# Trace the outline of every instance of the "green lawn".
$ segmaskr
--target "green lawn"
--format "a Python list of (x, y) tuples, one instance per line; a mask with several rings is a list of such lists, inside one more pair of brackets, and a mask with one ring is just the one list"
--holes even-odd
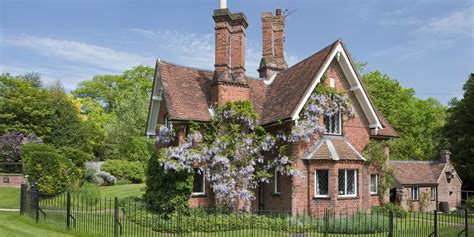
[(144, 190), (145, 184), (126, 184), (126, 185), (104, 186), (99, 188), (101, 197), (105, 197), (110, 198), (117, 197), (121, 199), (128, 197), (141, 197), (144, 192)]
[(21, 189), (12, 187), (0, 186), (0, 208), (18, 209), (19, 207), (20, 194), (20, 190)]
[(76, 232), (72, 231), (68, 232), (67, 230), (49, 225), (44, 223), (36, 224), (33, 220), (26, 216), (20, 216), (18, 212), (0, 212), (0, 236), (11, 237), (63, 237), (72, 237), (76, 236), (79, 237), (92, 236), (89, 234), (83, 234)]

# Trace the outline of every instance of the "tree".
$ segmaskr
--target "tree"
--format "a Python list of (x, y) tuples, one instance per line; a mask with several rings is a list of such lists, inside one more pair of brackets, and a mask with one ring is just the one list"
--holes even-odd
[(464, 186), (469, 189), (474, 189), (474, 110), (474, 75), (472, 72), (463, 87), (464, 93), (463, 97), (460, 101), (453, 97), (449, 105), (447, 122), (443, 129), (443, 133), (446, 139), (446, 144), (452, 153), (452, 161), (463, 182)]
[(149, 153), (150, 147), (143, 135), (144, 131), (143, 128), (146, 123), (147, 117), (148, 101), (148, 97), (139, 86), (134, 86), (131, 91), (122, 95), (117, 99), (116, 106), (107, 125), (104, 127), (108, 135), (107, 144), (108, 150), (105, 158), (135, 160), (145, 160), (149, 158), (151, 154)]
[(126, 71), (120, 75), (97, 75), (91, 80), (79, 83), (77, 90), (72, 93), (80, 98), (91, 98), (101, 102), (104, 106), (106, 112), (110, 113), (115, 109), (117, 101), (126, 94), (132, 92), (133, 88), (137, 87), (141, 89), (145, 94), (149, 95), (151, 94), (152, 82), (154, 74), (154, 69), (150, 67), (139, 65), (130, 70)]
[(42, 88), (37, 87), (38, 83), (20, 76), (14, 77), (9, 74), (0, 74), (0, 135), (10, 131), (15, 131), (23, 133), (35, 133), (41, 138), (49, 137), (52, 131), (51, 128), (52, 122), (51, 118), (55, 112), (54, 107), (50, 105), (48, 98), (48, 91)]
[(437, 158), (439, 152), (441, 140), (440, 132), (445, 123), (446, 109), (440, 102), (435, 99), (431, 98), (424, 100), (420, 99), (415, 96), (415, 90), (411, 88), (403, 88), (397, 81), (378, 71), (372, 71), (363, 76), (363, 80), (366, 86), (371, 99), (380, 111), (397, 131), (401, 137), (393, 141), (391, 145), (391, 156), (397, 159), (405, 159), (427, 160)]

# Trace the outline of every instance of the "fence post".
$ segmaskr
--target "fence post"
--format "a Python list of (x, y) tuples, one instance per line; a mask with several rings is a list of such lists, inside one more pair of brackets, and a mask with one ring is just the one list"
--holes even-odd
[(24, 213), (24, 209), (26, 193), (25, 194), (26, 188), (26, 184), (21, 184), (20, 195), (20, 215), (23, 215)]
[(393, 232), (394, 232), (393, 228), (394, 224), (393, 226), (394, 218), (394, 214), (392, 210), (389, 210), (389, 216), (388, 237), (393, 237)]
[(465, 229), (465, 237), (468, 237), (469, 236), (468, 231), (469, 231), (468, 218), (468, 209), (466, 208), (464, 209)]
[(66, 215), (66, 219), (67, 229), (70, 229), (71, 215), (71, 199), (70, 194), (71, 193), (67, 192), (67, 201), (66, 206), (67, 204)]
[(34, 212), (35, 210), (35, 218), (37, 224), (39, 221), (39, 195), (38, 190), (35, 184), (32, 184), (31, 187), (31, 207), (32, 205)]
[(437, 237), (438, 235), (438, 226), (437, 213), (438, 215), (437, 210), (434, 210), (434, 233), (433, 231), (434, 237)]
[(114, 199), (114, 237), (118, 237), (119, 235), (118, 222), (119, 216), (118, 203), (118, 199), (116, 196)]

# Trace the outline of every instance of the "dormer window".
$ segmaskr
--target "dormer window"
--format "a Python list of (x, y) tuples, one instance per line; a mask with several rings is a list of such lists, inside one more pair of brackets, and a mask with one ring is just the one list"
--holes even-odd
[(324, 123), (326, 131), (326, 134), (333, 134), (340, 135), (341, 133), (341, 115), (340, 110), (332, 115), (328, 116), (325, 115), (324, 118)]

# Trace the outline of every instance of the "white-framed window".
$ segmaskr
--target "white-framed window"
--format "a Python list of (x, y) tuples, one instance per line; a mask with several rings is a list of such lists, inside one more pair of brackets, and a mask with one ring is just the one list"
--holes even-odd
[(335, 87), (335, 79), (331, 77), (329, 83), (330, 81), (330, 87), (333, 88)]
[(411, 190), (411, 194), (410, 196), (412, 200), (419, 200), (419, 187), (412, 187)]
[(330, 116), (324, 116), (324, 123), (327, 135), (328, 134), (333, 134), (340, 135), (341, 133), (341, 114), (339, 110), (338, 112), (337, 112)]
[(172, 124), (170, 120), (169, 121), (169, 116), (165, 116), (165, 121), (164, 122), (166, 127), (170, 129), (172, 129)]
[(338, 173), (338, 179), (339, 193), (338, 191), (339, 196), (352, 197), (356, 197), (357, 195), (357, 170), (344, 169), (340, 169)]
[(379, 176), (376, 174), (371, 174), (370, 177), (370, 193), (373, 194), (378, 194), (378, 184)]
[(194, 171), (194, 175), (193, 188), (192, 195), (204, 195), (205, 193), (205, 172), (204, 170), (199, 168), (195, 168)]
[(431, 200), (434, 201), (436, 200), (436, 187), (431, 187)]
[(280, 194), (281, 192), (281, 173), (275, 170), (274, 175), (274, 193), (276, 194)]
[(314, 193), (315, 191), (315, 197), (329, 197), (329, 171), (327, 170), (316, 170), (315, 173), (315, 188)]

